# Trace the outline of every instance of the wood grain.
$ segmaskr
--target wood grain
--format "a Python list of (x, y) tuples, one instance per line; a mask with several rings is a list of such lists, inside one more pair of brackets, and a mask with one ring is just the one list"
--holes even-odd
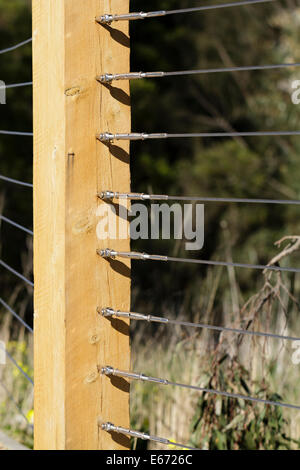
[[(110, 421), (118, 425), (129, 427), (129, 385), (122, 381), (111, 382), (109, 378), (99, 376), (99, 366), (108, 365), (127, 370), (130, 366), (128, 323), (104, 319), (97, 312), (97, 307), (111, 307), (124, 310), (130, 309), (130, 263), (107, 262), (96, 254), (97, 249), (109, 247), (128, 252), (130, 245), (129, 239), (102, 240), (97, 237), (98, 211), (103, 204), (96, 195), (104, 189), (125, 192), (130, 191), (129, 142), (107, 146), (96, 140), (96, 134), (102, 131), (127, 132), (131, 130), (129, 82), (119, 82), (116, 87), (101, 86), (94, 78), (104, 72), (128, 72), (130, 51), (128, 22), (115, 23), (112, 27), (103, 27), (95, 22), (95, 17), (102, 13), (129, 12), (129, 0), (33, 0), (33, 66), (34, 88), (34, 210), (35, 342), (35, 449), (74, 450), (125, 449), (129, 447), (129, 439), (108, 434), (99, 428), (99, 422)], [(113, 234), (110, 225), (108, 237)]]

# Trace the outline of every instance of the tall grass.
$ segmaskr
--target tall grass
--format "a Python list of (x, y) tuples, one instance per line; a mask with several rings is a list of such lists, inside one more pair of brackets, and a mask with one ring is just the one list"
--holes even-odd
[[(0, 428), (13, 438), (31, 449), (33, 446), (33, 388), (19, 370), (8, 359), (5, 366), (0, 366)], [(6, 349), (29, 377), (33, 377), (32, 350), (32, 342), (21, 338), (17, 341), (10, 341), (6, 343)]]
[[(244, 336), (226, 332), (218, 334), (204, 330), (195, 331), (191, 329), (168, 326), (158, 326), (149, 337), (149, 326), (145, 325), (133, 334), (133, 369), (154, 376), (177, 382), (211, 388), (276, 401), (299, 405), (300, 365), (294, 364), (292, 359), (296, 345), (289, 341)], [(132, 427), (182, 443), (189, 443), (201, 449), (279, 449), (300, 448), (300, 411), (264, 405), (172, 387), (147, 383), (133, 383), (131, 399)], [(234, 272), (230, 268), (214, 278), (217, 285), (221, 277), (228, 276), (231, 288), (222, 295), (223, 318), (218, 322), (228, 326), (300, 337), (298, 296), (300, 287), (299, 279), (294, 277), (289, 279), (277, 273), (264, 273), (256, 293), (245, 303), (243, 308), (239, 308), (239, 287), (236, 283)], [(208, 271), (207, 278), (198, 294), (208, 298), (208, 310), (195, 310), (193, 320), (209, 323), (217, 322), (214, 310), (218, 288), (211, 281), (212, 273)], [(166, 316), (173, 317), (171, 309), (165, 312)], [(149, 448), (160, 448), (155, 444), (151, 443)]]

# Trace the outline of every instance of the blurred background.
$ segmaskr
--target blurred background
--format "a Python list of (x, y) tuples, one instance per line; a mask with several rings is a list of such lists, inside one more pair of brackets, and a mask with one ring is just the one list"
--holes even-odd
[[(228, 139), (189, 139), (133, 143), (131, 150), (132, 190), (137, 192), (218, 197), (300, 199), (300, 137), (260, 137)], [(203, 68), (300, 62), (300, 1), (286, 0), (265, 4), (163, 18), (131, 23), (132, 55), (131, 71), (168, 71)], [(292, 273), (270, 274), (244, 269), (153, 263), (146, 270), (143, 263), (133, 263), (132, 310), (172, 318), (300, 337), (299, 310), (300, 276)], [(292, 82), (300, 78), (300, 67), (281, 70), (227, 73), (131, 82), (133, 130), (139, 132), (227, 132), (275, 130), (299, 130), (299, 108), (291, 102)], [(244, 337), (230, 334), (132, 323), (132, 366), (135, 370), (176, 381), (300, 405), (300, 366), (292, 360), (296, 345), (288, 341)], [(132, 385), (131, 405), (132, 427), (204, 449), (287, 449), (300, 447), (300, 412), (165, 387), (137, 383)], [(202, 250), (191, 255), (198, 258), (256, 264), (266, 264), (288, 246), (291, 254), (282, 253), (281, 266), (299, 267), (298, 238), (292, 238), (275, 245), (282, 237), (299, 235), (299, 207), (288, 206), (209, 203), (205, 205), (205, 244)], [(32, 388), (11, 362), (0, 367), (0, 428), (26, 445), (32, 446), (33, 400)], [(0, 0), (0, 50), (31, 37), (31, 2), (27, 0)], [(0, 174), (32, 183), (32, 139), (28, 137), (0, 136)], [(29, 376), (33, 375), (32, 336), (0, 305), (0, 340), (5, 341), (8, 351)], [(0, 258), (28, 277), (32, 279), (32, 238), (3, 222), (0, 227)], [(7, 90), (7, 105), (0, 108), (0, 129), (32, 132), (32, 92), (30, 87)], [(0, 181), (0, 213), (32, 229), (32, 191)], [(32, 327), (32, 289), (0, 267), (0, 296)], [(31, 81), (31, 44), (0, 57), (0, 79), (8, 83)], [(194, 0), (131, 0), (131, 11), (173, 9), (225, 2), (212, 0), (202, 2)], [(188, 256), (181, 241), (133, 241), (132, 249), (174, 256)], [(145, 442), (133, 442), (134, 449), (146, 446)]]

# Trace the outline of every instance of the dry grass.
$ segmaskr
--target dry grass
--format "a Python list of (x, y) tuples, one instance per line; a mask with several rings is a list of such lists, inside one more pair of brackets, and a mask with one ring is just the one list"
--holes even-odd
[[(243, 378), (251, 395), (299, 405), (299, 388), (300, 384), (299, 365), (293, 363), (292, 356), (295, 351), (291, 341), (244, 336), (228, 333), (217, 335), (208, 331), (159, 326), (150, 339), (148, 332), (149, 325), (145, 325), (137, 334), (133, 334), (133, 369), (156, 377), (165, 378), (177, 382), (221, 389), (246, 394), (241, 384), (235, 378), (236, 374), (244, 373)], [(288, 279), (285, 275), (267, 272), (262, 276), (261, 287), (240, 309), (240, 293), (234, 270), (230, 268), (227, 272), (219, 270), (216, 277), (212, 279), (212, 272), (208, 271), (207, 280), (200, 289), (200, 293), (206, 300), (206, 305), (199, 303), (200, 307), (195, 312), (193, 322), (216, 323), (214, 312), (214, 305), (221, 277), (228, 276), (230, 288), (223, 296), (223, 316), (221, 323), (228, 326), (300, 337), (298, 294), (300, 290), (300, 280), (296, 277)], [(131, 406), (133, 427), (183, 443), (188, 443), (191, 439), (191, 425), (194, 421), (200, 393), (179, 388), (152, 384), (133, 383), (132, 387)], [(230, 418), (239, 419), (232, 410), (227, 416), (222, 416), (225, 400), (214, 398), (213, 404), (208, 398), (205, 406), (210, 411), (202, 416), (203, 432), (221, 422), (223, 417), (228, 424), (220, 427), (223, 434), (233, 427), (230, 423)], [(295, 441), (300, 441), (300, 411), (283, 409), (281, 428), (282, 434)], [(245, 415), (242, 427), (257, 419), (258, 413), (263, 413), (261, 405), (249, 405), (240, 410), (240, 404), (236, 400), (235, 413)], [(276, 258), (275, 262), (299, 248), (299, 237), (289, 237), (288, 244)], [(282, 418), (275, 415), (268, 418), (271, 426), (273, 417), (277, 425)], [(299, 448), (299, 442), (290, 442), (291, 448)], [(202, 448), (209, 448), (203, 439)], [(172, 317), (172, 311), (166, 312), (166, 316)], [(259, 445), (263, 448), (268, 444), (263, 442)], [(152, 444), (150, 448), (157, 448), (157, 444)], [(238, 444), (233, 444), (233, 448), (238, 448)]]

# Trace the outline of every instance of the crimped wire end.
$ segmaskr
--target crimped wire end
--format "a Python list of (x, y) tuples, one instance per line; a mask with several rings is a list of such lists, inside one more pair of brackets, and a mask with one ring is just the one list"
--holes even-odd
[[(115, 192), (108, 190), (106, 190), (99, 193), (98, 196), (101, 200), (123, 199), (132, 200), (150, 200), (151, 196), (147, 194), (143, 193), (123, 193)], [(168, 199), (168, 196), (159, 196), (160, 198), (165, 200)]]
[(155, 255), (150, 255), (146, 253), (134, 252), (122, 252), (107, 248), (108, 249), (97, 250), (97, 254), (102, 257), (105, 258), (110, 259), (108, 258), (114, 259), (117, 257), (128, 259), (138, 260), (142, 260), (146, 261), (149, 260), (164, 261), (166, 262), (170, 260), (167, 256)]
[(110, 366), (106, 366), (101, 368), (101, 375), (111, 376), (114, 375), (114, 369)]
[(115, 426), (111, 423), (109, 422), (105, 422), (107, 423), (102, 423), (101, 426), (102, 430), (107, 432), (111, 432), (115, 430)]
[(148, 12), (147, 13), (143, 12), (134, 12), (126, 14), (105, 14), (98, 17), (96, 17), (96, 22), (100, 24), (109, 25), (113, 22), (116, 21), (122, 21), (139, 20), (147, 18), (157, 17), (162, 16), (166, 16), (167, 12), (163, 10), (162, 11)]
[(96, 137), (100, 142), (104, 142), (107, 143), (111, 142), (115, 139), (115, 135), (111, 133), (107, 132), (105, 132), (103, 133), (97, 134)]
[(99, 82), (103, 84), (110, 84), (114, 79), (114, 75), (110, 74), (102, 74), (104, 75), (97, 76), (96, 79)]
[(106, 73), (96, 77), (97, 81), (103, 84), (109, 84), (113, 82), (113, 81), (130, 80), (136, 80), (148, 78), (161, 78), (165, 76), (165, 72), (164, 72), (158, 71), (160, 72), (136, 72), (122, 73), (114, 74)]
[(141, 373), (139, 373), (124, 371), (117, 369), (114, 368), (110, 366), (106, 366), (101, 368), (101, 373), (102, 375), (111, 376), (115, 376), (131, 380), (139, 380), (143, 382), (148, 382), (157, 383), (163, 385), (168, 385), (171, 383), (167, 380), (149, 376)]
[(113, 308), (108, 307), (103, 309), (99, 308), (97, 309), (98, 313), (107, 318), (115, 317), (116, 318), (124, 318), (128, 319), (145, 321), (150, 322), (161, 323), (165, 324), (169, 323), (169, 319), (161, 317), (157, 317), (150, 315), (145, 315), (140, 313), (132, 312), (126, 312), (118, 310), (114, 310)]
[(116, 314), (115, 310), (112, 309), (108, 307), (106, 308), (99, 308), (98, 307), (97, 312), (104, 317), (108, 318), (114, 316)]
[(106, 249), (97, 250), (97, 254), (103, 258), (108, 259), (115, 259), (118, 254), (119, 253), (115, 251), (108, 248)]
[(174, 442), (167, 439), (155, 436), (150, 435), (150, 434), (137, 431), (119, 426), (116, 426), (110, 422), (102, 423), (99, 422), (99, 427), (100, 425), (103, 431), (110, 432), (115, 432), (121, 434), (126, 435), (144, 440), (152, 441), (169, 446), (170, 445), (183, 448), (185, 450), (199, 450), (192, 447)]
[(106, 191), (108, 190), (100, 192), (98, 195), (97, 195), (99, 199), (104, 200), (111, 200), (115, 198), (116, 197), (116, 193), (112, 191)]
[(150, 138), (152, 139), (155, 138), (164, 138), (168, 136), (165, 134), (158, 134), (136, 133), (121, 133), (115, 134), (108, 132), (104, 132), (102, 133), (101, 133), (96, 136), (98, 140), (105, 143), (109, 143), (114, 141), (115, 140), (119, 141), (120, 140), (132, 141), (141, 140), (146, 140)]
[[(151, 440), (151, 436), (149, 434), (143, 433), (129, 429), (118, 426), (116, 426), (109, 422), (105, 422), (107, 423), (102, 423), (101, 426), (102, 430), (106, 431), (107, 432), (114, 432), (125, 435), (130, 435), (128, 436), (139, 438), (143, 440)], [(163, 439), (163, 440), (158, 441), (165, 444), (167, 444), (170, 442)], [(152, 440), (156, 440), (160, 438), (155, 438)]]
[(100, 16), (95, 19), (97, 23), (101, 24), (105, 24), (107, 25), (111, 24), (114, 20), (114, 15), (105, 14)]

